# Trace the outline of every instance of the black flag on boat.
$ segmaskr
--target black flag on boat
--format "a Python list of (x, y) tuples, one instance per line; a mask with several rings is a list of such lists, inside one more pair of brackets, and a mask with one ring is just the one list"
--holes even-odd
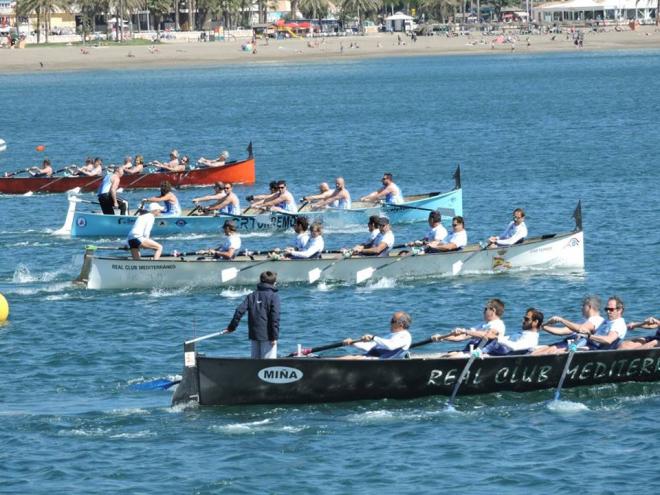
[(457, 165), (457, 167), (453, 177), (455, 180), (455, 189), (460, 189), (461, 187), (461, 178), (460, 165)]
[(576, 226), (576, 230), (581, 232), (582, 228), (582, 217), (581, 204), (581, 200), (579, 200), (575, 210), (574, 209), (573, 217), (575, 220)]
[(251, 140), (247, 148), (248, 156), (249, 158), (253, 157), (253, 149), (252, 142)]

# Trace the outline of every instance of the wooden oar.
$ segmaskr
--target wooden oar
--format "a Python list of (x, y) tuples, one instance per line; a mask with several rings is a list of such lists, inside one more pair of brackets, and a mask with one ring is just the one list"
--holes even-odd
[[(473, 352), (465, 366), (462, 371), (452, 391), (452, 393), (448, 402), (448, 407), (453, 407), (453, 403), (456, 396), (460, 387), (467, 375), (475, 359), (480, 356), (480, 352)], [(485, 345), (488, 340), (486, 337), (483, 337), (479, 343), (477, 347), (477, 351), (481, 350)]]
[(556, 390), (554, 394), (554, 401), (558, 401), (560, 397), (560, 393), (572, 360), (575, 353), (578, 347), (572, 341), (568, 345), (568, 354), (566, 362), (564, 367)]
[[(309, 354), (337, 348), (344, 346), (344, 340), (316, 347), (310, 348), (302, 348), (299, 354), (296, 352), (291, 353), (285, 357), (305, 356)], [(361, 338), (356, 340), (351, 339), (353, 343), (360, 342), (364, 341)]]

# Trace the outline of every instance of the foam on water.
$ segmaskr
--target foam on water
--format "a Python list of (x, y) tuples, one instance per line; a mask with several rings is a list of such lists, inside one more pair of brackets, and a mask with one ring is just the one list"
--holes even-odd
[(579, 413), (590, 410), (585, 404), (578, 402), (569, 401), (559, 399), (561, 400), (553, 400), (547, 403), (547, 407), (550, 411), (562, 414), (574, 414)]
[(137, 415), (141, 416), (151, 414), (148, 410), (141, 408), (127, 408), (123, 409), (114, 409), (110, 411), (110, 414), (123, 417), (126, 416), (130, 416)]
[(360, 291), (367, 291), (387, 289), (391, 289), (396, 287), (397, 283), (396, 279), (384, 277), (373, 281), (369, 282), (363, 287), (359, 287), (355, 290)]
[(75, 288), (71, 282), (60, 282), (36, 287), (20, 287), (10, 291), (6, 292), (24, 296), (33, 295), (41, 293), (53, 293), (62, 292), (68, 289)]
[(110, 434), (109, 438), (114, 439), (137, 439), (151, 437), (156, 437), (157, 434), (148, 430), (144, 430), (146, 431), (142, 431), (131, 433), (123, 433), (111, 435)]
[(223, 297), (229, 298), (231, 299), (244, 297), (252, 292), (252, 290), (248, 289), (225, 289), (221, 291), (220, 295)]
[(18, 284), (24, 284), (36, 282), (48, 282), (54, 280), (60, 275), (66, 273), (65, 270), (60, 269), (51, 271), (47, 271), (37, 275), (32, 274), (28, 266), (23, 263), (19, 263), (16, 267), (12, 278), (12, 282)]
[(158, 299), (161, 298), (176, 297), (190, 292), (191, 288), (189, 287), (182, 287), (184, 288), (172, 289), (168, 289), (154, 288), (150, 291), (148, 295), (149, 297)]
[(234, 435), (253, 435), (258, 433), (273, 432), (296, 433), (303, 431), (306, 427), (303, 426), (297, 427), (286, 425), (275, 424), (271, 419), (266, 419), (262, 420), (243, 423), (236, 423), (224, 425), (214, 425), (209, 428), (209, 430), (220, 433), (224, 433)]

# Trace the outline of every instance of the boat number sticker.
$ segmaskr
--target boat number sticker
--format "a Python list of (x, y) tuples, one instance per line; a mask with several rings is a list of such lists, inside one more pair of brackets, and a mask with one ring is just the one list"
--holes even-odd
[(80, 227), (85, 227), (87, 223), (85, 218), (80, 217), (80, 218), (77, 219), (77, 225)]
[(258, 375), (259, 379), (266, 382), (276, 384), (283, 384), (295, 382), (299, 380), (303, 377), (303, 372), (295, 368), (287, 367), (270, 367), (259, 370)]
[(185, 352), (184, 355), (184, 361), (185, 367), (195, 367), (196, 363), (195, 352)]

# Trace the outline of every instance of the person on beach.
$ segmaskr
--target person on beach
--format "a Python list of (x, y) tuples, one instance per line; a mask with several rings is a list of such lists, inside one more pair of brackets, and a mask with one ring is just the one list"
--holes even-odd
[(50, 177), (54, 174), (50, 159), (44, 159), (41, 167), (30, 167), (28, 173), (33, 177)]
[(202, 157), (199, 159), (197, 163), (205, 167), (220, 167), (225, 165), (229, 157), (229, 153), (227, 150), (223, 150), (216, 159), (209, 159)]
[(430, 241), (426, 248), (426, 252), (432, 253), (437, 252), (455, 251), (461, 249), (467, 245), (468, 241), (468, 237), (465, 228), (464, 220), (462, 216), (455, 216), (452, 220), (452, 232), (448, 234), (445, 238), (440, 241)]
[(152, 163), (159, 167), (159, 172), (181, 172), (185, 171), (185, 166), (180, 163), (178, 151), (174, 148), (170, 153), (169, 157), (169, 161), (165, 162), (161, 162), (156, 160)]
[(291, 213), (295, 213), (297, 209), (293, 195), (288, 191), (286, 181), (281, 180), (277, 182), (278, 192), (274, 198), (265, 200), (260, 204), (260, 208), (270, 208), (274, 211), (282, 211)]
[(122, 168), (118, 167), (113, 171), (108, 169), (97, 190), (97, 197), (102, 210), (103, 214), (108, 215), (115, 215), (115, 208), (120, 208), (120, 215), (126, 215), (128, 210), (128, 201), (118, 197), (118, 190), (122, 177), (124, 173)]
[(534, 308), (528, 308), (526, 311), (522, 321), (522, 331), (511, 336), (501, 336), (492, 342), (482, 348), (484, 355), (497, 356), (501, 356), (515, 354), (525, 354), (534, 350), (538, 344), (539, 336), (539, 331), (543, 323), (544, 316), (542, 312)]
[(229, 183), (225, 183), (222, 187), (224, 196), (214, 204), (205, 209), (206, 212), (217, 211), (221, 213), (233, 215), (241, 215), (240, 201), (237, 195), (233, 191), (233, 186)]
[(393, 248), (395, 239), (393, 231), (391, 229), (389, 219), (385, 217), (378, 217), (378, 228), (379, 232), (370, 247), (364, 247), (356, 246), (353, 251), (354, 254), (366, 256), (373, 256), (384, 257), (388, 256), (391, 249)]
[(127, 240), (133, 260), (137, 260), (141, 259), (140, 249), (145, 248), (154, 250), (154, 260), (158, 260), (162, 253), (163, 246), (149, 238), (156, 216), (159, 216), (163, 209), (158, 203), (150, 203), (145, 212), (138, 216), (135, 223), (129, 233)]
[(430, 229), (422, 239), (406, 243), (407, 246), (427, 246), (432, 242), (440, 242), (447, 237), (448, 234), (441, 222), (441, 213), (438, 211), (433, 211), (429, 213), (428, 222)]
[(619, 349), (635, 349), (642, 348), (646, 349), (660, 346), (660, 318), (653, 317), (649, 317), (641, 322), (632, 322), (627, 325), (628, 330), (632, 330), (637, 328), (650, 329), (655, 329), (656, 331), (655, 335), (637, 338), (620, 343)]
[(178, 199), (172, 190), (172, 187), (169, 181), (162, 181), (160, 187), (160, 196), (145, 198), (142, 201), (143, 203), (148, 202), (162, 202), (166, 205), (162, 214), (164, 216), (181, 216), (181, 208)]
[(236, 309), (232, 319), (225, 331), (230, 333), (236, 330), (244, 314), (248, 312), (248, 335), (251, 346), (251, 359), (277, 359), (277, 345), (279, 337), (280, 321), (280, 300), (276, 284), (277, 274), (269, 270), (260, 274), (260, 282), (257, 286), (257, 290), (248, 295), (245, 299)]
[(412, 323), (412, 318), (408, 313), (401, 311), (397, 311), (392, 316), (390, 320), (390, 334), (386, 337), (381, 337), (370, 334), (363, 335), (358, 341), (353, 341), (350, 337), (344, 340), (343, 345), (347, 346), (351, 345), (365, 352), (363, 355), (358, 355), (344, 356), (338, 359), (350, 359), (354, 360), (367, 359), (392, 359), (403, 358), (410, 347), (412, 339), (409, 329)]
[(139, 154), (135, 156), (134, 164), (128, 167), (124, 166), (124, 173), (130, 175), (134, 175), (142, 173), (144, 168), (144, 160), (143, 156)]
[(236, 256), (241, 247), (241, 239), (237, 231), (235, 222), (231, 220), (226, 220), (223, 225), (223, 230), (225, 237), (221, 245), (214, 249), (200, 251), (196, 254), (208, 254), (217, 259), (223, 259), (227, 260), (232, 259)]
[(345, 187), (345, 180), (341, 177), (337, 177), (335, 181), (335, 188), (330, 194), (316, 202), (314, 205), (315, 208), (325, 208), (329, 207), (343, 209), (351, 209), (351, 197), (349, 192)]
[(454, 342), (469, 340), (462, 351), (453, 351), (446, 354), (445, 357), (464, 357), (473, 348), (477, 347), (482, 344), (487, 345), (495, 341), (499, 338), (505, 336), (506, 331), (506, 327), (502, 319), (506, 305), (499, 299), (495, 298), (488, 301), (483, 310), (483, 316), (484, 322), (469, 328), (458, 327), (453, 330), (452, 335), (443, 339), (439, 333), (431, 337), (434, 341), (438, 342), (442, 340)]
[(324, 242), (322, 234), (322, 226), (318, 223), (314, 223), (310, 228), (310, 237), (302, 249), (298, 249), (286, 248), (285, 256), (295, 259), (303, 259), (320, 258), (324, 248)]
[[(559, 316), (552, 316), (542, 328), (547, 332), (556, 335), (565, 337), (563, 340), (549, 345), (541, 347), (533, 352), (534, 355), (557, 354), (566, 352), (570, 342), (574, 343), (578, 347), (586, 346), (587, 341), (583, 335), (594, 333), (599, 327), (605, 323), (605, 319), (601, 316), (600, 311), (601, 302), (599, 297), (595, 295), (591, 295), (583, 298), (581, 312), (584, 319), (579, 322), (574, 322), (563, 317)], [(555, 326), (558, 324), (562, 326)]]
[(514, 245), (520, 243), (522, 243), (528, 234), (527, 228), (525, 222), (525, 214), (523, 208), (516, 208), (513, 213), (513, 219), (502, 233), (500, 236), (491, 236), (488, 240), (489, 244), (488, 247), (504, 246), (505, 247)]
[(381, 180), (383, 185), (380, 189), (360, 198), (360, 201), (375, 202), (383, 201), (389, 204), (399, 204), (404, 202), (400, 188), (394, 183), (392, 173), (384, 173)]

